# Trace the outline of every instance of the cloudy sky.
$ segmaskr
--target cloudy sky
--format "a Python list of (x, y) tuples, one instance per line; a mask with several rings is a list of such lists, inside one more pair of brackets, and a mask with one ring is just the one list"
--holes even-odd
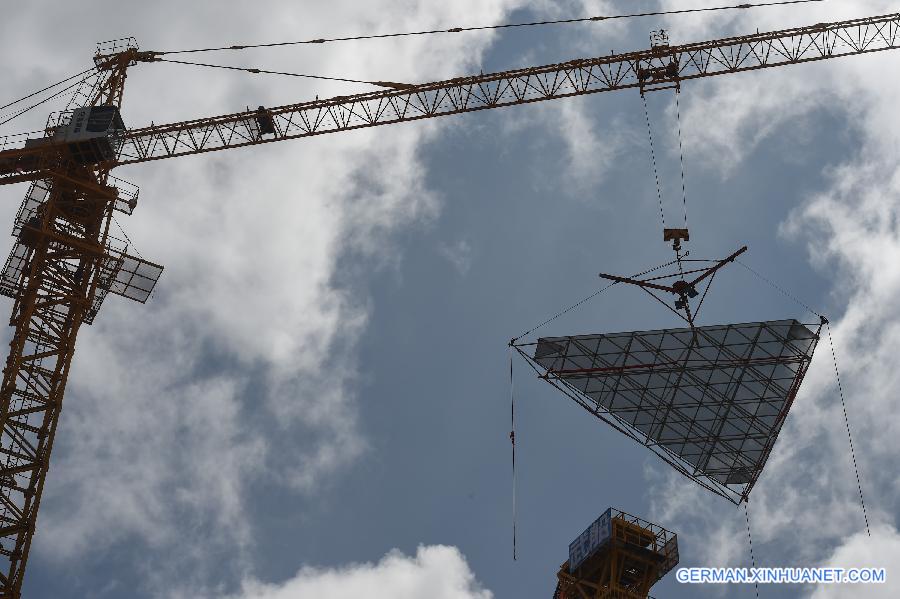
[[(609, 505), (647, 518), (679, 533), (682, 565), (750, 565), (743, 511), (674, 474), (662, 462), (533, 378), (517, 361), (519, 561), (511, 560), (508, 340), (598, 288), (597, 271), (631, 273), (670, 259), (662, 241), (643, 110), (638, 93), (625, 91), (124, 167), (114, 174), (141, 186), (140, 206), (120, 222), (143, 255), (167, 266), (156, 293), (146, 306), (110, 297), (94, 325), (81, 330), (25, 585), (26, 597), (147, 597), (471, 599), (550, 596), (569, 542)], [(687, 83), (680, 97), (692, 254), (718, 258), (747, 243), (747, 263), (831, 318), (872, 533), (866, 538), (828, 346), (822, 345), (750, 504), (756, 565), (896, 565), (900, 559), (899, 429), (892, 408), (900, 373), (892, 363), (900, 348), (900, 116), (895, 54), (885, 53)], [(134, 35), (143, 49), (164, 50), (716, 5), (713, 0), (438, 1), (226, 2), (166, 2), (30, 2), (4, 14), (0, 38), (4, 103), (88, 67), (96, 41)], [(351, 78), (416, 82), (645, 48), (649, 30), (666, 27), (674, 43), (891, 12), (897, 4), (886, 0), (831, 0), (822, 4), (565, 26), (210, 54), (208, 62)], [(140, 64), (128, 76), (122, 118), (134, 127), (369, 90), (357, 85), (225, 72), (171, 64)], [(704, 324), (811, 317), (803, 308), (736, 266), (718, 278)], [(549, 336), (675, 326), (672, 316), (630, 290), (615, 289), (542, 330)], [(649, 98), (667, 209), (677, 214), (680, 185), (672, 94), (661, 92)], [(764, 588), (765, 597), (895, 597), (900, 576), (881, 588)], [(753, 587), (685, 588), (669, 577), (654, 589), (655, 597), (756, 597)], [(0, 188), (0, 217), (11, 221), (26, 186)], [(0, 133), (39, 130), (47, 116), (38, 109), (6, 125)]]

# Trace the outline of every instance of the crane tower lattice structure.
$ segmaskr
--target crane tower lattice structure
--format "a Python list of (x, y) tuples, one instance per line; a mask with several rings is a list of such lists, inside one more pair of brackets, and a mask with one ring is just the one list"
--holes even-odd
[(660, 526), (614, 508), (609, 508), (569, 546), (569, 559), (562, 564), (557, 574), (557, 584), (553, 599), (647, 599), (652, 586), (676, 566), (679, 561), (677, 535)]
[(137, 197), (135, 188), (110, 184), (109, 165), (101, 161), (114, 156), (115, 144), (125, 129), (118, 114), (127, 67), (133, 63), (133, 48), (110, 55), (97, 55), (97, 65), (104, 75), (98, 79), (89, 105), (51, 122), (49, 135), (68, 137), (67, 143), (45, 149), (34, 158), (42, 177), (33, 182), (19, 211), (12, 232), (17, 238), (0, 278), (0, 293), (13, 298), (11, 325), (14, 331), (0, 389), (0, 555), (7, 566), (0, 573), (0, 599), (19, 597), (30, 548), (78, 330), (83, 323), (91, 323), (109, 292), (145, 302), (163, 268), (127, 254), (127, 248), (109, 234), (114, 210), (131, 214)]

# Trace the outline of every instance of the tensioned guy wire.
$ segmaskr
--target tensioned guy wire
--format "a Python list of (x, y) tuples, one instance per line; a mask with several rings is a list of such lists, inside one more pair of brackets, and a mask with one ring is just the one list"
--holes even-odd
[(84, 77), (84, 78), (76, 82), (33, 104), (23, 109), (9, 117), (1, 121), (0, 120), (0, 125), (3, 125), (39, 106), (58, 97), (64, 93), (78, 86), (89, 77)]
[(739, 264), (758, 278), (770, 286), (778, 291), (783, 295), (806, 309), (813, 314), (821, 318), (823, 315), (821, 314), (789, 292), (777, 284), (765, 277), (760, 273), (743, 262), (739, 259), (735, 259), (735, 262)]
[(177, 64), (240, 71), (257, 74), (270, 74), (313, 79), (345, 82), (366, 84), (381, 87), (396, 89), (402, 89), (409, 86), (399, 83), (380, 81), (371, 81), (346, 78), (285, 72), (253, 68), (184, 61), (167, 59), (159, 59), (153, 62), (165, 62)]
[(828, 332), (835, 373), (847, 431), (851, 456), (856, 476), (860, 500), (866, 526), (867, 535), (871, 537), (868, 518), (862, 491), (858, 467), (853, 444), (851, 430), (842, 387), (830, 325), (826, 320), (825, 325)]
[[(614, 281), (574, 304), (558, 312), (553, 316), (511, 340), (509, 345), (511, 346), (520, 339), (543, 327), (548, 324), (580, 306), (590, 300), (596, 297), (618, 283)], [(632, 278), (639, 277), (672, 265), (678, 261), (672, 261), (649, 269), (639, 273), (632, 275)]]
[(177, 54), (278, 47), (308, 44), (320, 44), (333, 42), (366, 40), (418, 36), (427, 35), (503, 29), (602, 21), (643, 17), (672, 15), (757, 8), (823, 2), (828, 0), (783, 0), (758, 3), (746, 3), (734, 5), (636, 13), (540, 21), (483, 26), (457, 27), (409, 32), (363, 35), (282, 42), (226, 46), (158, 52), (158, 54)]
[(856, 459), (847, 409), (841, 381), (831, 329), (828, 319), (816, 311), (789, 292), (739, 260), (734, 260), (740, 265), (787, 297), (821, 318), (823, 324), (828, 332), (830, 348), (833, 360), (834, 369), (847, 432), (851, 457), (857, 482), (861, 508), (863, 513), (868, 537), (871, 536), (870, 528), (860, 478), (858, 464)]
[(4, 105), (0, 106), (0, 110), (2, 110), (44, 92), (78, 77), (86, 74), (95, 70), (95, 66), (82, 71), (55, 83)]

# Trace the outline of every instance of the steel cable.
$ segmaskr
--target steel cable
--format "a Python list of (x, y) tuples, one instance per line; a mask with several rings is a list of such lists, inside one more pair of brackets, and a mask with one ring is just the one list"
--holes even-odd
[(94, 71), (96, 67), (92, 67), (53, 84), (4, 105), (0, 107), (0, 111), (18, 103), (42, 93), (87, 73)]
[(1, 121), (0, 122), (0, 126), (1, 126), (28, 112), (33, 109), (45, 103), (58, 97), (67, 91), (80, 85), (89, 77), (86, 77), (62, 89), (50, 96), (36, 103), (31, 105), (24, 109)]
[(383, 81), (371, 81), (337, 77), (286, 72), (246, 67), (242, 67), (176, 60), (166, 59), (163, 58), (153, 62), (165, 62), (177, 64), (240, 71), (256, 74), (270, 74), (313, 79), (365, 84), (394, 89), (403, 89), (411, 86), (405, 84)]
[(450, 28), (396, 33), (363, 35), (269, 43), (225, 46), (157, 52), (159, 54), (177, 54), (278, 47), (307, 44), (320, 44), (334, 42), (393, 38), (452, 33), (529, 27), (603, 21), (634, 18), (745, 9), (823, 2), (828, 0), (783, 0), (761, 3), (747, 3), (725, 6), (658, 11), (613, 15), (539, 21), (483, 26), (457, 27)]
[(851, 458), (857, 483), (861, 507), (866, 527), (867, 535), (871, 536), (870, 528), (860, 478), (858, 464), (855, 454), (848, 414), (840, 376), (830, 324), (828, 319), (786, 290), (765, 277), (758, 272), (737, 259), (736, 262), (787, 297), (808, 310), (820, 318), (828, 333), (836, 380), (848, 437)]

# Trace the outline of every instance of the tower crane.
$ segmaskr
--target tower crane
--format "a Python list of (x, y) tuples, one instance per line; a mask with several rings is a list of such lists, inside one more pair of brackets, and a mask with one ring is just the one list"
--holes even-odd
[(138, 196), (135, 190), (109, 174), (117, 166), (337, 132), (616, 90), (637, 89), (642, 92), (677, 87), (688, 80), (900, 48), (900, 13), (673, 46), (662, 36), (646, 50), (412, 85), (389, 84), (385, 90), (252, 110), (180, 122), (126, 129), (120, 113), (127, 70), (139, 63), (165, 60), (166, 52), (141, 51), (135, 43), (99, 48), (94, 60), (98, 81), (82, 106), (51, 119), (42, 137), (27, 139), (20, 148), (0, 138), (0, 185), (32, 182), (14, 225), (15, 244), (0, 276), (0, 293), (14, 299), (10, 323), (14, 329), (0, 387), (0, 599), (19, 598), (79, 326), (91, 323), (108, 293), (146, 302), (163, 267), (133, 255), (109, 233), (114, 211), (132, 213)]

